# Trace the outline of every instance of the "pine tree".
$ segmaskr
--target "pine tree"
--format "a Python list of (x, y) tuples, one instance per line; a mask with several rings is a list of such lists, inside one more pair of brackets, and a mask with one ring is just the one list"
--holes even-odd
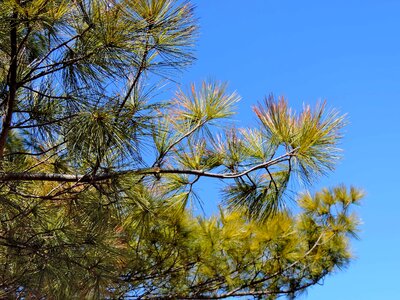
[[(356, 235), (358, 223), (352, 208), (362, 197), (362, 191), (341, 186), (312, 194), (308, 192), (294, 194), (293, 189), (300, 183), (310, 186), (320, 177), (333, 169), (339, 156), (338, 143), (345, 120), (338, 112), (327, 110), (324, 103), (313, 108), (306, 106), (299, 114), (292, 110), (285, 99), (270, 97), (253, 109), (259, 121), (257, 128), (233, 128), (228, 121), (240, 97), (220, 82), (204, 82), (198, 87), (193, 84), (188, 91), (179, 90), (172, 99), (160, 101), (158, 95), (163, 89), (158, 80), (169, 82), (175, 73), (193, 62), (193, 45), (198, 33), (192, 3), (172, 0), (64, 0), (6, 0), (0, 2), (0, 89), (2, 121), (0, 136), (0, 299), (73, 299), (166, 298), (205, 299), (238, 296), (273, 299), (283, 295), (293, 297), (337, 269), (347, 266), (350, 260), (349, 237)], [(205, 199), (220, 204), (220, 211), (215, 217), (207, 218), (195, 214), (189, 204), (197, 199), (193, 187), (203, 178), (222, 181), (221, 199)], [(290, 210), (286, 200), (291, 197), (296, 200), (298, 213)]]

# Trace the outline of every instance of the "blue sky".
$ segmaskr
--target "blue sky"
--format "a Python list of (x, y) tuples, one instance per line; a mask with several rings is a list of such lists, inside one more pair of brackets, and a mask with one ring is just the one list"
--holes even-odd
[(254, 122), (250, 107), (271, 93), (287, 97), (291, 105), (299, 108), (304, 103), (312, 103), (325, 98), (330, 106), (348, 114), (350, 123), (341, 146), (344, 150), (344, 157), (333, 174), (319, 182), (317, 186), (333, 186), (341, 183), (362, 187), (368, 194), (358, 212), (363, 222), (360, 240), (352, 243), (353, 253), (357, 258), (348, 269), (327, 278), (323, 285), (311, 288), (303, 299), (367, 299), (399, 299), (398, 286), (400, 235), (400, 201), (398, 193), (399, 180), (400, 116), (400, 1), (351, 1), (281, 1), (259, 0), (242, 1), (236, 0), (197, 0), (196, 5), (201, 28), (197, 48), (197, 62), (181, 76), (185, 84), (211, 78), (228, 81), (231, 90), (236, 90), (243, 98), (239, 106), (238, 126), (248, 126)]

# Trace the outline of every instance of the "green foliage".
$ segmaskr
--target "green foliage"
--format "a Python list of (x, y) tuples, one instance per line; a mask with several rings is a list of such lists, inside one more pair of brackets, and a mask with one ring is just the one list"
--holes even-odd
[[(9, 260), (3, 270), (3, 282), (13, 286), (13, 280), (18, 276), (17, 286), (24, 286), (22, 293), (35, 291), (41, 295), (71, 298), (102, 298), (111, 293), (112, 297), (127, 295), (155, 297), (189, 298), (206, 297), (223, 297), (231, 295), (258, 295), (252, 292), (267, 290), (270, 295), (301, 290), (306, 286), (316, 283), (332, 270), (346, 266), (351, 256), (347, 243), (347, 236), (354, 234), (357, 223), (350, 212), (350, 204), (359, 201), (360, 195), (341, 187), (332, 191), (326, 190), (315, 195), (305, 194), (298, 199), (303, 212), (294, 217), (286, 209), (270, 217), (263, 223), (248, 221), (240, 211), (229, 213), (221, 211), (221, 215), (207, 219), (192, 216), (188, 213), (174, 213), (175, 208), (166, 204), (157, 206), (149, 201), (159, 202), (158, 195), (146, 195), (141, 191), (131, 191), (131, 196), (136, 195), (135, 199), (146, 198), (146, 206), (130, 197), (113, 204), (98, 192), (82, 192), (68, 205), (59, 200), (45, 206), (38, 206), (27, 216), (20, 216), (6, 223), (19, 232), (9, 232), (7, 253), (8, 257), (18, 254), (18, 260)], [(65, 270), (80, 270), (77, 272), (65, 272)]]
[[(296, 215), (286, 206), (287, 194), (299, 181), (309, 185), (333, 168), (339, 156), (338, 142), (345, 122), (343, 116), (318, 104), (314, 110), (307, 106), (298, 114), (290, 109), (286, 100), (271, 97), (253, 109), (260, 124), (255, 128), (233, 128), (230, 118), (240, 97), (221, 82), (204, 82), (198, 88), (193, 83), (188, 92), (178, 90), (172, 100), (159, 101), (164, 91), (158, 80), (172, 82), (174, 73), (192, 62), (193, 45), (197, 32), (192, 3), (172, 0), (75, 1), (53, 0), (8, 0), (0, 2), (0, 91), (2, 118), (0, 143), (0, 299), (16, 299), (218, 298), (240, 296), (273, 299), (283, 295), (293, 297), (337, 269), (346, 267), (350, 261), (349, 238), (357, 235), (358, 223), (352, 208), (363, 195), (358, 189), (341, 187), (295, 196), (300, 211)], [(197, 216), (192, 208), (202, 202), (194, 188), (204, 177), (221, 181), (220, 214), (209, 218)]]

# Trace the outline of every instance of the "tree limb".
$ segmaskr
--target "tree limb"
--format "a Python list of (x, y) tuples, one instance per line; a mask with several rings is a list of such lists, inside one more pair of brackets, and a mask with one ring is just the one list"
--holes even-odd
[(130, 174), (133, 175), (148, 175), (171, 174), (178, 174), (195, 175), (201, 177), (206, 177), (224, 179), (233, 179), (242, 177), (254, 171), (271, 166), (278, 163), (285, 161), (290, 157), (295, 155), (297, 149), (294, 149), (289, 152), (269, 161), (259, 164), (241, 172), (227, 173), (219, 173), (207, 172), (202, 170), (180, 169), (161, 169), (157, 167), (133, 170), (125, 170), (116, 172), (92, 175), (49, 173), (35, 173), (9, 172), (0, 174), (0, 181), (4, 182), (11, 181), (57, 181), (74, 182), (78, 181), (82, 182), (89, 183), (114, 179), (121, 176)]

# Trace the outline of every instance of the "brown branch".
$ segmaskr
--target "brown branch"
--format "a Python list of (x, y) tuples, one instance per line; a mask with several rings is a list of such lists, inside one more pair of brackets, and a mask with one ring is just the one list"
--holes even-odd
[[(23, 88), (27, 89), (32, 92), (38, 94), (40, 96), (52, 99), (69, 100), (75, 99), (73, 97), (69, 96), (59, 96), (49, 95), (34, 89), (28, 86), (24, 85)], [(31, 111), (26, 111), (29, 112)]]
[(203, 120), (195, 125), (194, 127), (180, 137), (169, 145), (166, 149), (161, 152), (156, 160), (153, 164), (152, 167), (154, 167), (159, 166), (164, 158), (172, 148), (173, 148), (183, 140), (191, 135), (198, 129), (204, 125), (207, 121), (208, 120)]
[(66, 116), (53, 120), (50, 120), (46, 122), (38, 124), (24, 125), (22, 125), (22, 124), (33, 120), (31, 119), (26, 120), (22, 123), (18, 124), (9, 127), (12, 129), (16, 128), (21, 129), (27, 129), (34, 128), (51, 125), (57, 123), (73, 118), (77, 116), (79, 114), (74, 114)]
[(32, 80), (28, 80), (30, 75), (31, 75), (39, 68), (40, 64), (44, 62), (51, 54), (52, 53), (63, 47), (68, 45), (68, 44), (74, 40), (83, 36), (86, 32), (92, 28), (92, 26), (88, 26), (87, 28), (83, 30), (80, 34), (78, 34), (54, 47), (47, 52), (32, 68), (25, 76), (21, 81), (25, 83)]
[(293, 150), (274, 159), (257, 165), (241, 172), (227, 173), (219, 173), (207, 172), (202, 170), (180, 169), (161, 169), (157, 167), (151, 168), (132, 170), (125, 170), (118, 172), (91, 175), (87, 174), (83, 175), (79, 174), (69, 174), (47, 173), (35, 173), (9, 172), (0, 174), (0, 181), (4, 182), (11, 181), (54, 181), (77, 182), (75, 181), (89, 183), (114, 179), (124, 175), (149, 175), (172, 174), (178, 174), (195, 175), (201, 177), (206, 177), (222, 179), (231, 179), (240, 178), (254, 171), (271, 166), (278, 163), (285, 161), (290, 157), (295, 155), (296, 149)]
[[(32, 81), (50, 74), (57, 72), (66, 68), (66, 67), (78, 62), (82, 61), (88, 58), (94, 54), (96, 53), (94, 52), (88, 52), (88, 53), (82, 56), (76, 58), (63, 61), (57, 62), (51, 65), (45, 66), (42, 68), (50, 68), (50, 70), (44, 71), (43, 71), (32, 77), (25, 79), (20, 82), (20, 84), (25, 84)], [(60, 67), (54, 68), (55, 67), (59, 65), (61, 65)]]
[(147, 58), (148, 54), (150, 50), (148, 47), (149, 39), (148, 33), (147, 32), (145, 47), (143, 55), (141, 59), (141, 61), (135, 77), (122, 102), (117, 112), (117, 116), (119, 116), (130, 96), (132, 92), (137, 85), (139, 81), (139, 79), (146, 66), (145, 65)]
[(4, 156), (22, 155), (35, 156), (40, 156), (49, 152), (56, 149), (66, 143), (68, 141), (64, 141), (60, 143), (45, 150), (41, 152), (34, 153), (30, 152), (26, 152), (20, 151), (8, 153), (4, 154)]

